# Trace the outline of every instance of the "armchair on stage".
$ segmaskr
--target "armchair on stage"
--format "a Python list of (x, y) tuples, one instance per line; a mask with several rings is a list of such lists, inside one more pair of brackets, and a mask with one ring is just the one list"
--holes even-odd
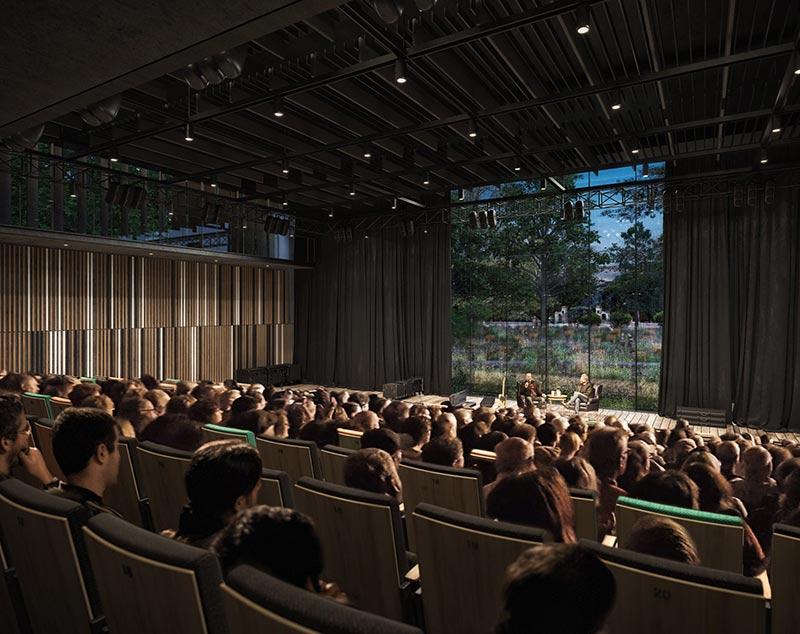
[(600, 407), (600, 401), (602, 394), (602, 384), (595, 384), (593, 387), (593, 394), (588, 403), (580, 402), (579, 406), (581, 411), (599, 411)]
[(527, 405), (534, 405), (540, 407), (546, 406), (546, 400), (540, 389), (538, 384), (532, 377), (531, 373), (528, 373), (517, 382), (516, 398), (518, 406), (521, 408)]

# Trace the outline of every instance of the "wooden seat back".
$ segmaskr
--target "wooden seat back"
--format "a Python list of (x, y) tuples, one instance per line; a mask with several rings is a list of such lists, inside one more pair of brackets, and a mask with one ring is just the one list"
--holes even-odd
[(108, 488), (103, 497), (104, 503), (118, 512), (128, 521), (140, 527), (149, 528), (149, 516), (145, 509), (147, 503), (139, 485), (139, 473), (137, 449), (138, 441), (134, 438), (120, 437), (118, 442), (117, 449), (120, 453), (120, 465), (116, 484)]
[(256, 448), (255, 434), (251, 431), (245, 430), (213, 424), (207, 424), (202, 427), (203, 443), (219, 440), (239, 440), (247, 443)]
[(337, 430), (339, 446), (345, 448), (355, 450), (361, 449), (361, 439), (363, 432), (356, 430), (342, 428), (338, 428)]
[(142, 492), (147, 499), (154, 531), (160, 531), (167, 529), (177, 529), (181, 510), (187, 499), (185, 487), (185, 475), (190, 463), (192, 453), (146, 441), (139, 444), (136, 451), (140, 477), (139, 484)]
[(772, 592), (772, 632), (800, 632), (800, 606), (798, 606), (798, 597), (800, 597), (800, 551), (800, 528), (782, 524), (775, 524), (773, 531), (771, 558), (770, 581)]
[(36, 393), (26, 392), (22, 396), (22, 402), (24, 411), (26, 416), (33, 416), (39, 418), (54, 419), (50, 404), (51, 396)]
[(273, 506), (292, 508), (294, 505), (293, 498), (292, 485), (288, 476), (285, 472), (269, 469), (262, 469), (262, 474), (260, 479), (261, 485), (258, 495), (258, 503)]
[(333, 445), (326, 445), (319, 452), (322, 471), (326, 481), (343, 486), (345, 486), (345, 467), (347, 459), (355, 450)]
[(303, 477), (322, 478), (322, 472), (319, 459), (319, 451), (317, 446), (314, 442), (302, 440), (257, 437), (256, 446), (262, 458), (264, 467), (286, 472), (293, 484)]
[(31, 420), (31, 425), (36, 442), (36, 446), (40, 451), (47, 467), (53, 475), (61, 480), (64, 480), (64, 476), (54, 456), (53, 448), (54, 420), (44, 417)]
[(575, 528), (576, 536), (580, 539), (584, 538), (597, 541), (598, 530), (597, 523), (597, 493), (593, 491), (574, 488), (569, 488), (570, 496), (573, 502), (575, 514)]
[[(523, 552), (534, 545), (552, 540), (547, 532), (540, 529), (490, 520), (422, 503), (415, 508), (412, 519), (415, 529), (422, 587), (426, 632), (432, 634), (455, 632), (466, 634), (481, 634), (491, 631), (503, 614), (502, 583), (506, 569)], [(458, 579), (456, 592), (453, 584)]]

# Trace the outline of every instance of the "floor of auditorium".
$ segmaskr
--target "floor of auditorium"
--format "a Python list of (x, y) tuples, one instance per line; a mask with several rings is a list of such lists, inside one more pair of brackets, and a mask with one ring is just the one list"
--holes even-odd
[[(604, 409), (593, 412), (582, 412), (581, 415), (589, 424), (603, 420), (606, 416), (613, 415), (628, 424), (649, 424), (655, 429), (670, 429), (675, 425), (675, 420), (650, 412)], [(748, 431), (754, 435), (761, 435), (764, 431), (757, 428), (728, 424), (725, 428), (713, 426), (699, 425), (693, 425), (702, 436), (717, 436), (729, 431), (735, 431), (741, 433)], [(437, 405), (447, 400), (446, 396), (424, 394), (402, 399), (409, 403), (422, 403), (426, 405)], [(771, 440), (776, 442), (785, 441), (800, 443), (800, 434), (791, 432), (779, 432), (769, 431), (768, 434)], [(289, 387), (295, 390), (306, 391), (317, 389), (319, 385), (307, 384), (296, 384)], [(381, 394), (381, 392), (341, 387), (329, 387), (328, 389), (336, 391), (347, 390), (352, 393), (356, 391)], [(550, 409), (560, 415), (569, 415), (570, 411), (559, 405), (551, 405)], [(480, 402), (482, 396), (468, 396), (468, 401)]]

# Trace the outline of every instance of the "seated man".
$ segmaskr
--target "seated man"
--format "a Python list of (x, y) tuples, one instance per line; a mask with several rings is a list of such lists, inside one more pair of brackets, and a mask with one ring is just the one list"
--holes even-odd
[(66, 479), (58, 488), (51, 490), (53, 494), (82, 504), (94, 515), (105, 512), (113, 513), (119, 517), (119, 513), (103, 504), (102, 497), (107, 489), (116, 483), (120, 464), (120, 453), (117, 447), (119, 436), (119, 428), (114, 418), (101, 410), (86, 408), (70, 408), (59, 414), (54, 428), (52, 445), (55, 458)]
[(742, 501), (749, 512), (752, 512), (763, 507), (767, 504), (770, 497), (777, 497), (778, 489), (776, 481), (771, 477), (772, 465), (772, 458), (769, 452), (763, 447), (751, 447), (744, 451), (741, 457), (744, 474), (744, 479), (732, 482), (734, 495)]
[(31, 429), (30, 424), (25, 416), (20, 398), (15, 393), (0, 394), (0, 481), (11, 477), (11, 468), (19, 464), (45, 487), (50, 488), (58, 485), (58, 481), (49, 471), (39, 450), (30, 445)]
[(356, 451), (347, 458), (345, 466), (345, 482), (347, 486), (371, 492), (387, 495), (395, 499), (398, 503), (402, 503), (402, 485), (393, 459), (387, 452), (376, 448), (369, 448)]
[(588, 403), (594, 394), (594, 385), (591, 383), (587, 374), (581, 374), (579, 384), (576, 390), (564, 406), (569, 407), (574, 407), (576, 413), (579, 412), (581, 402)]
[(495, 450), (496, 455), (495, 466), (497, 478), (492, 482), (483, 486), (483, 497), (487, 497), (499, 482), (505, 479), (534, 469), (534, 446), (521, 438), (513, 437), (502, 441), (496, 445)]
[(524, 379), (517, 384), (517, 403), (520, 408), (534, 405), (542, 395), (540, 391), (538, 383), (534, 380), (531, 373), (526, 373)]
[(464, 453), (462, 444), (459, 439), (453, 439), (440, 436), (430, 441), (423, 446), (421, 456), (423, 462), (445, 466), (461, 468), (464, 466)]
[(520, 634), (532, 632), (568, 632), (572, 634), (593, 634), (602, 630), (604, 622), (613, 607), (616, 595), (616, 583), (613, 575), (606, 565), (594, 554), (577, 545), (571, 544), (548, 544), (535, 547), (525, 551), (507, 569), (503, 592), (505, 611), (505, 617), (495, 630), (499, 634)]

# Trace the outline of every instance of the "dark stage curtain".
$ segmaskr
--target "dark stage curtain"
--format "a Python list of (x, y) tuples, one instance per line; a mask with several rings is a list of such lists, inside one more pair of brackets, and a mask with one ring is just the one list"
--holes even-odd
[(314, 383), (366, 389), (379, 389), (388, 382), (422, 375), (427, 393), (449, 394), (451, 382), (451, 266), (449, 225), (433, 225), (416, 231), (412, 237), (402, 237), (396, 227), (368, 237), (354, 236), (352, 243), (337, 244), (332, 240), (321, 240), (314, 270), (296, 272), (296, 305), (295, 360), (301, 364), (304, 376)]
[(777, 181), (775, 202), (765, 205), (763, 185), (759, 185), (756, 206), (734, 207), (733, 200), (719, 197), (686, 202), (686, 211), (664, 214), (665, 272), (665, 315), (659, 411), (672, 416), (679, 405), (731, 410), (736, 422), (775, 428), (800, 428), (800, 204), (796, 177)]

